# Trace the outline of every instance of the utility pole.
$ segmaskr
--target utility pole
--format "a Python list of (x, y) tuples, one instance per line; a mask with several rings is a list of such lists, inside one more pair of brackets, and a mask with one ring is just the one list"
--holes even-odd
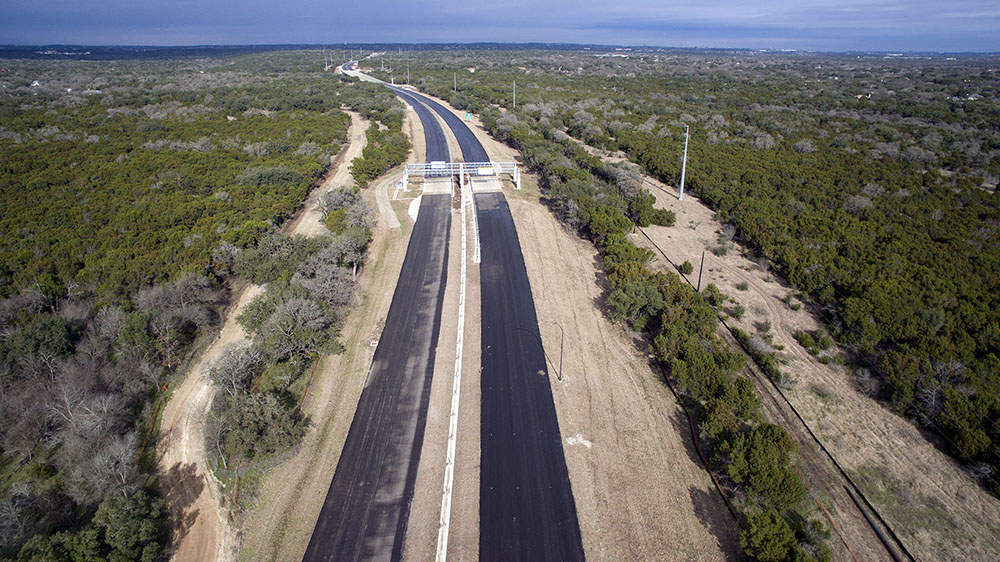
[[(688, 124), (685, 124), (685, 141), (683, 158), (682, 167), (682, 172), (679, 191), (679, 195), (678, 200), (683, 200), (685, 177), (689, 135), (689, 128)], [(699, 287), (700, 285), (700, 279), (699, 281)]]
[(516, 109), (516, 80), (514, 80), (513, 83), (513, 109), (517, 110)]
[(700, 289), (701, 285), (703, 269), (704, 265), (705, 253), (704, 249), (703, 251), (701, 260), (701, 264), (699, 270), (698, 284), (697, 288), (697, 292), (700, 293)]
[(457, 92), (457, 72), (453, 74), (454, 81), (454, 85), (453, 89)]

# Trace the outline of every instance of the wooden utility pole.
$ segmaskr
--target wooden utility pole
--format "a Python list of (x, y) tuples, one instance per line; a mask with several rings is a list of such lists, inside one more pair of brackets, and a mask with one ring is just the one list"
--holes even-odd
[(700, 294), (700, 289), (702, 280), (702, 276), (704, 265), (705, 256), (705, 252), (704, 249), (702, 255), (701, 260), (701, 264), (699, 269), (699, 273), (697, 290)]

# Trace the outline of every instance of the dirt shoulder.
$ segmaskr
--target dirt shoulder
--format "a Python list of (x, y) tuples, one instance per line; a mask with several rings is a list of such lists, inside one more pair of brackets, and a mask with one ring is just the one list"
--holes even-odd
[[(785, 301), (793, 290), (774, 274), (763, 270), (739, 245), (731, 242), (725, 256), (706, 252), (702, 287), (714, 282), (727, 296), (737, 299), (747, 310), (743, 319), (729, 321), (752, 335), (762, 323), (769, 322), (774, 345), (784, 347), (778, 354), (786, 363), (781, 368), (793, 376), (796, 385), (784, 393), (805, 421), (900, 536), (909, 550), (921, 558), (939, 560), (995, 560), (1000, 558), (1000, 501), (983, 491), (954, 460), (934, 446), (921, 431), (858, 390), (848, 369), (833, 362), (825, 364), (798, 344), (793, 335), (800, 330), (815, 330), (821, 327), (816, 312), (805, 306), (796, 312)], [(651, 226), (644, 231), (676, 265), (688, 260), (695, 266), (691, 280), (696, 283), (702, 251), (718, 245), (722, 227), (711, 210), (688, 192), (680, 202), (673, 188), (646, 177), (643, 184), (657, 197), (657, 206), (675, 211), (678, 223), (670, 228)], [(837, 503), (834, 518), (858, 545), (872, 544), (874, 538), (856, 507), (845, 497)], [(772, 411), (773, 420), (787, 426), (802, 425), (791, 417), (786, 424), (778, 408)], [(817, 449), (803, 430), (803, 448)], [(654, 265), (670, 271), (676, 271), (660, 257)], [(776, 394), (765, 383), (761, 391)], [(640, 236), (633, 241), (650, 246)], [(804, 454), (808, 471), (811, 455)], [(814, 476), (817, 487), (824, 478)], [(834, 535), (830, 545), (835, 546), (838, 539)], [(833, 472), (832, 465), (822, 469)]]
[[(593, 246), (566, 230), (538, 200), (534, 177), (523, 176), (524, 193), (508, 196), (529, 275), (550, 372), (557, 373), (561, 362), (563, 382), (551, 381), (587, 558), (593, 560), (712, 560), (737, 559), (738, 546), (735, 523), (697, 457), (683, 411), (628, 332), (608, 320), (600, 309), (604, 280), (598, 269), (599, 257)], [(561, 338), (565, 347), (560, 359)]]

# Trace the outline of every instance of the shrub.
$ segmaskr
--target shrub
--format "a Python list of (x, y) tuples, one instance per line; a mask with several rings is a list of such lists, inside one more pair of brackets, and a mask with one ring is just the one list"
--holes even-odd
[(744, 316), (745, 312), (745, 307), (741, 303), (737, 303), (731, 307), (730, 311), (730, 315), (737, 320), (739, 320)]
[(710, 250), (713, 255), (721, 257), (727, 255), (728, 251), (727, 245), (723, 244), (721, 245), (712, 247)]
[(803, 347), (807, 349), (811, 348), (815, 345), (815, 341), (813, 337), (809, 332), (800, 330), (795, 333), (795, 338), (799, 343)]
[(684, 261), (680, 268), (681, 273), (685, 275), (690, 275), (693, 271), (693, 265), (688, 261)]
[(658, 208), (653, 210), (650, 220), (651, 224), (659, 226), (668, 227), (673, 226), (676, 221), (676, 215), (672, 210)]
[(739, 283), (734, 286), (739, 290), (743, 291), (748, 290), (749, 285), (748, 282), (744, 281)]
[(827, 334), (823, 334), (818, 338), (817, 342), (817, 346), (822, 350), (829, 350), (833, 345), (833, 339)]
[(726, 297), (718, 288), (714, 283), (710, 283), (705, 289), (705, 298), (712, 306), (717, 308), (721, 306), (725, 303)]
[(268, 185), (289, 185), (299, 183), (303, 178), (302, 174), (291, 168), (283, 166), (270, 167), (260, 166), (249, 168), (237, 176), (234, 181), (237, 185), (247, 185), (257, 187)]
[(325, 221), (325, 225), (330, 232), (338, 235), (343, 233), (347, 227), (347, 208), (340, 208), (334, 210), (329, 213)]

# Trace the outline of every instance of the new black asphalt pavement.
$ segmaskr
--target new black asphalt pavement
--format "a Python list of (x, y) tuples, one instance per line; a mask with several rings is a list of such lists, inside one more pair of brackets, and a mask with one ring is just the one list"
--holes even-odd
[(482, 322), (480, 523), (480, 543), (479, 556), (481, 561), (575, 561), (584, 559), (578, 521), (533, 300), (518, 237), (506, 199), (502, 193), (475, 194), (481, 246), (481, 312)]
[(326, 499), (304, 557), (306, 561), (376, 560), (400, 560), (424, 432), (446, 280), (446, 261), (451, 214), (451, 195), (444, 194), (423, 196), (383, 331)]
[[(517, 232), (503, 193), (475, 194), (481, 253), (481, 374), (480, 561), (575, 561), (584, 559), (579, 526), (533, 300)], [(465, 123), (453, 113), (424, 95), (411, 94), (439, 114), (455, 134), (466, 162), (490, 162), (481, 143)]]
[[(414, 109), (422, 124), (424, 130), (427, 162), (451, 161), (445, 135), (440, 124), (422, 101), (409, 91), (398, 88), (391, 88), (395, 94), (408, 103)], [(427, 100), (423, 96), (419, 96), (423, 100)]]
[(455, 135), (463, 154), (463, 162), (489, 162), (490, 159), (482, 145), (463, 120), (437, 102), (425, 96), (415, 93), (407, 92), (412, 96), (440, 115)]

